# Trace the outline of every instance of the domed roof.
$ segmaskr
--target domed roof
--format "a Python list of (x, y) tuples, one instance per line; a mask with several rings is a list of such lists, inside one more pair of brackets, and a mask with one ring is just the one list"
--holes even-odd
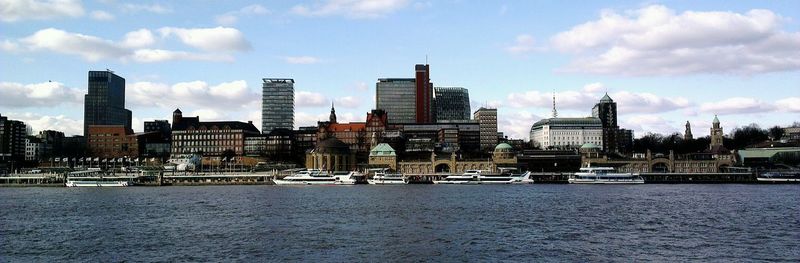
[(583, 144), (580, 148), (581, 149), (593, 149), (602, 148), (597, 145), (592, 143), (585, 143), (587, 144)]
[(317, 145), (314, 150), (314, 152), (320, 153), (343, 154), (349, 154), (350, 150), (349, 146), (340, 140), (334, 137), (330, 137), (321, 141), (317, 143)]
[(506, 143), (500, 143), (495, 147), (494, 151), (508, 151), (513, 150), (513, 147), (510, 145)]

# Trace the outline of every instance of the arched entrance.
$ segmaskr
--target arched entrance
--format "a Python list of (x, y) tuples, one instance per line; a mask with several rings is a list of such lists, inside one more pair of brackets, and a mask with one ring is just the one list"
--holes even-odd
[(449, 173), (450, 171), (450, 166), (447, 164), (443, 163), (435, 166), (435, 172), (438, 173)]
[(666, 163), (654, 163), (652, 167), (651, 172), (658, 173), (667, 173), (669, 172), (669, 168)]

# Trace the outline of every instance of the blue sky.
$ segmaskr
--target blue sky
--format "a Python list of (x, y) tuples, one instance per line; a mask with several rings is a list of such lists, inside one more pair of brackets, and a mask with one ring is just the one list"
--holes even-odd
[(470, 92), (474, 110), (481, 104), (499, 108), (500, 130), (514, 137), (525, 139), (532, 123), (551, 114), (552, 92), (556, 93), (559, 116), (590, 116), (592, 105), (607, 91), (618, 103), (621, 126), (635, 130), (638, 137), (648, 132), (683, 132), (683, 123), (691, 120), (695, 136), (705, 136), (715, 113), (719, 115), (725, 130), (755, 122), (763, 127), (800, 122), (800, 2), (794, 1), (517, 1), (419, 1), (395, 0), (247, 1), (38, 1), (0, 0), (0, 114), (28, 122), (35, 130), (54, 129), (80, 134), (88, 70), (112, 69), (127, 80), (127, 107), (134, 112), (134, 129), (140, 131), (144, 120), (167, 119), (176, 106), (203, 119), (251, 120), (260, 124), (260, 95), (261, 77), (295, 78), (296, 84), (296, 126), (306, 126), (326, 118), (331, 101), (335, 101), (340, 121), (362, 121), (374, 104), (374, 84), (379, 77), (413, 77), (413, 65), (429, 60), (433, 85), (466, 87)]

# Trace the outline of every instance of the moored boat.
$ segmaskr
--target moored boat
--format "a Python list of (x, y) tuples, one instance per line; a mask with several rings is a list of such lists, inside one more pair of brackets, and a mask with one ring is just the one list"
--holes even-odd
[(769, 172), (763, 173), (757, 176), (757, 182), (776, 183), (800, 183), (800, 172), (796, 171), (791, 171), (787, 172)]
[(644, 179), (639, 174), (633, 173), (614, 173), (614, 168), (608, 167), (585, 167), (580, 169), (580, 171), (569, 177), (568, 182), (572, 184), (644, 184)]
[(374, 172), (373, 177), (367, 180), (369, 184), (376, 185), (389, 185), (408, 184), (407, 178), (405, 178), (403, 174), (397, 173), (388, 173), (387, 169), (373, 169), (370, 171)]
[(532, 173), (528, 172), (520, 174), (515, 174), (508, 172), (502, 172), (499, 174), (490, 174), (480, 170), (468, 170), (460, 175), (450, 175), (441, 180), (436, 180), (432, 182), (435, 184), (529, 184), (534, 182), (530, 175)]
[(103, 172), (99, 170), (93, 169), (92, 170), (78, 171), (69, 173), (66, 179), (65, 186), (70, 187), (126, 187), (132, 185), (131, 178), (129, 177), (108, 176), (104, 176)]
[(357, 172), (337, 173), (330, 174), (328, 172), (315, 169), (306, 169), (297, 172), (282, 179), (274, 179), (273, 182), (277, 185), (351, 185), (356, 184), (359, 174)]

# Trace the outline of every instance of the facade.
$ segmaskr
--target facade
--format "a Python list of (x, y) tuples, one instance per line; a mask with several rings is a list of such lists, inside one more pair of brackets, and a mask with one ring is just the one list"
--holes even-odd
[(433, 85), (430, 80), (430, 66), (427, 64), (417, 64), (415, 67), (415, 79), (416, 99), (415, 97), (416, 110), (415, 123), (431, 123), (433, 119), (432, 105), (433, 101)]
[(155, 120), (153, 121), (145, 121), (144, 124), (144, 132), (157, 132), (161, 134), (165, 137), (170, 137), (171, 129), (171, 125), (168, 120)]
[(411, 78), (386, 78), (384, 79), (379, 79), (376, 85), (376, 108), (385, 111), (388, 115), (388, 119), (389, 123), (412, 123), (416, 122), (417, 110), (416, 102), (417, 94), (415, 79)]
[(171, 155), (175, 158), (189, 154), (202, 154), (203, 156), (220, 157), (229, 152), (236, 156), (240, 156), (244, 155), (244, 142), (245, 138), (251, 135), (256, 135), (260, 133), (251, 122), (224, 121), (206, 122), (200, 122), (198, 117), (183, 117), (181, 112), (178, 108), (173, 114), (172, 138)]
[(130, 130), (123, 125), (89, 125), (87, 141), (88, 149), (91, 156), (103, 158), (139, 157), (139, 147), (137, 139)]
[(85, 95), (84, 106), (84, 135), (87, 135), (89, 126), (94, 125), (122, 125), (130, 131), (131, 125), (132, 114), (130, 110), (125, 109), (125, 79), (115, 74), (111, 71), (88, 71), (88, 94)]
[(784, 138), (788, 141), (800, 141), (800, 127), (786, 127), (788, 128), (784, 128), (784, 134), (783, 138)]
[(0, 115), (0, 162), (21, 161), (25, 159), (25, 155), (26, 145), (25, 141), (27, 136), (26, 131), (26, 126), (22, 121), (10, 120), (7, 117)]
[(537, 144), (543, 149), (576, 149), (584, 144), (591, 143), (601, 147), (604, 142), (603, 137), (603, 130), (602, 121), (598, 118), (588, 117), (586, 118), (555, 118), (543, 119), (533, 124), (530, 134), (530, 140)]
[(25, 140), (25, 161), (36, 161), (40, 160), (40, 155), (43, 144), (39, 138), (31, 136), (28, 136)]
[(480, 150), (481, 140), (481, 128), (478, 122), (453, 122), (449, 123), (409, 124), (396, 127), (406, 140), (405, 151), (411, 152), (416, 151), (422, 151), (426, 152), (436, 150), (447, 152), (461, 151), (464, 152), (476, 152)]
[(470, 112), (471, 114), (469, 94), (467, 89), (459, 87), (435, 87), (434, 114), (435, 122), (462, 121), (466, 121), (470, 120)]
[(607, 93), (606, 93), (602, 99), (592, 108), (592, 117), (600, 119), (602, 126), (603, 133), (602, 134), (602, 146), (604, 151), (609, 152), (618, 152), (617, 145), (618, 147), (616, 136), (619, 128), (617, 120), (617, 107), (616, 102), (613, 101)]
[(264, 78), (262, 88), (262, 134), (268, 134), (275, 129), (286, 129), (290, 130), (294, 128), (294, 79), (284, 79)]
[(462, 173), (468, 170), (480, 170), (494, 172), (498, 171), (497, 167), (516, 167), (516, 154), (513, 148), (507, 144), (500, 144), (495, 147), (491, 159), (466, 159), (455, 153), (443, 154), (438, 154), (434, 152), (422, 155), (401, 157), (397, 155), (392, 147), (387, 144), (380, 144), (373, 148), (370, 154), (369, 163), (370, 167), (380, 167), (389, 168), (398, 172), (411, 176), (439, 173)]
[(49, 159), (55, 157), (62, 156), (64, 152), (64, 142), (65, 136), (63, 132), (51, 130), (46, 130), (38, 132), (37, 138), (42, 142), (40, 149), (39, 156), (40, 160)]
[(617, 152), (625, 154), (630, 154), (633, 150), (634, 134), (633, 130), (621, 128), (617, 130), (616, 138), (617, 142)]
[(316, 147), (307, 153), (306, 160), (306, 168), (313, 169), (318, 169), (326, 171), (351, 171), (355, 169), (356, 163), (355, 154), (350, 151), (350, 147), (348, 145), (334, 137), (330, 137), (319, 141)]
[(733, 154), (720, 154), (700, 153), (681, 155), (676, 155), (671, 150), (669, 154), (654, 154), (648, 151), (646, 154), (634, 154), (635, 158), (628, 158), (614, 159), (605, 154), (601, 153), (599, 147), (596, 146), (592, 147), (584, 147), (581, 149), (582, 161), (582, 167), (586, 167), (587, 165), (609, 167), (615, 167), (617, 172), (650, 173), (713, 173), (724, 172), (736, 162)]
[(387, 168), (393, 171), (397, 171), (397, 155), (395, 150), (389, 144), (385, 143), (381, 143), (371, 149), (369, 156), (369, 166), (374, 167)]
[(287, 161), (292, 159), (294, 134), (291, 130), (280, 128), (278, 129), (274, 129), (269, 134), (265, 134), (249, 136), (245, 138), (245, 156), (254, 156), (267, 157), (272, 161)]
[(481, 107), (474, 114), (474, 120), (479, 124), (480, 132), (480, 151), (488, 151), (492, 149), (496, 146), (498, 141), (497, 132), (497, 109), (493, 109)]

